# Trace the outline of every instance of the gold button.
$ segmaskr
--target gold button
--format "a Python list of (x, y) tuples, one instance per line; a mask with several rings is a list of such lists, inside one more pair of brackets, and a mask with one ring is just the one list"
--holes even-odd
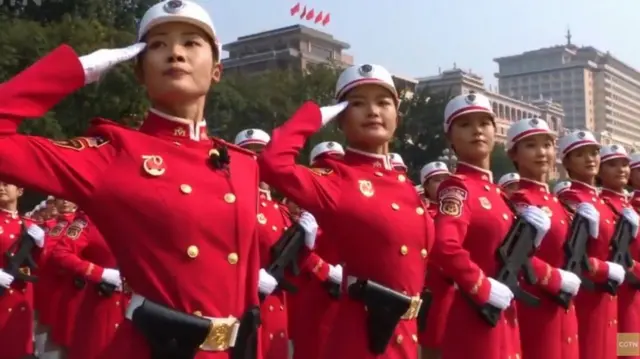
[(419, 215), (424, 215), (425, 212), (423, 208), (421, 207), (417, 207), (416, 209), (416, 213)]
[(402, 245), (400, 251), (402, 255), (407, 255), (408, 251), (408, 247), (406, 245)]
[(595, 202), (597, 202), (597, 199), (594, 197), (592, 197), (592, 201)]
[(12, 308), (8, 308), (8, 312), (12, 312)]
[(614, 318), (613, 323), (616, 324), (618, 323), (616, 318), (615, 320)]
[(404, 339), (402, 335), (398, 335), (396, 339), (396, 341), (399, 345), (400, 344), (403, 342), (403, 338)]
[(284, 311), (284, 306), (282, 305), (280, 305), (280, 311)]
[(496, 192), (499, 194), (501, 192), (500, 188), (496, 188)]
[(553, 197), (553, 201), (556, 202), (558, 202), (558, 199), (555, 197)]
[(182, 184), (181, 186), (180, 184), (180, 191), (185, 194), (190, 194), (192, 191), (192, 187), (190, 185), (186, 184)]
[(228, 255), (228, 262), (231, 264), (235, 264), (237, 263), (239, 258), (237, 253), (233, 252)]
[(272, 230), (275, 231), (277, 231), (278, 230), (276, 226), (274, 226), (276, 225), (272, 226)]
[(391, 204), (392, 209), (396, 210), (396, 211), (400, 209), (398, 208), (400, 208), (398, 204), (394, 203)]
[(193, 312), (193, 315), (200, 317), (202, 317), (202, 315), (203, 315), (201, 311), (200, 311), (197, 310)]
[(120, 301), (116, 301), (115, 305), (116, 303), (116, 306), (120, 306)]
[(566, 223), (564, 222), (566, 221), (562, 220), (559, 222), (563, 225)]
[(427, 250), (423, 248), (421, 251), (421, 256), (424, 258), (426, 258), (428, 254), (428, 251)]
[(571, 343), (572, 342), (572, 338), (570, 337), (567, 338), (567, 343)]
[(210, 149), (208, 153), (209, 157), (216, 157), (220, 156), (220, 154), (218, 150), (216, 149)]
[(260, 213), (257, 215), (258, 223), (265, 225), (263, 224), (266, 224), (267, 220), (263, 213)]
[(268, 206), (267, 205), (265, 202), (261, 202), (261, 206), (264, 207)]
[(503, 219), (508, 220), (509, 216), (507, 214), (503, 214)]
[(269, 311), (273, 312), (274, 309), (272, 305), (271, 304), (268, 308)]
[(269, 339), (272, 340), (273, 340), (273, 336), (274, 337), (272, 333), (269, 334)]
[(178, 142), (173, 142), (176, 146), (180, 146), (181, 144)]
[(544, 201), (545, 200), (548, 200), (549, 199), (548, 196), (544, 195), (546, 196), (543, 196)]
[(119, 327), (119, 324), (117, 323), (114, 325), (116, 329)]
[(520, 354), (516, 353), (515, 357), (516, 359), (520, 359)]
[(382, 177), (383, 175), (383, 173), (379, 172), (375, 172), (374, 175), (378, 177)]
[(283, 332), (281, 332), (280, 335), (281, 338), (284, 338), (285, 337), (285, 333)]
[(192, 245), (187, 248), (187, 255), (191, 258), (195, 258), (198, 256), (199, 252), (198, 246)]
[(278, 204), (274, 204), (274, 208), (277, 209), (279, 208)]
[(485, 185), (484, 187), (485, 191), (489, 191), (490, 190), (490, 186), (489, 185)]
[(412, 341), (413, 339), (414, 343), (417, 343), (418, 341), (418, 336), (416, 334), (412, 334)]
[(607, 218), (605, 221), (606, 224), (609, 224), (610, 222)]
[(234, 203), (236, 200), (236, 196), (232, 193), (228, 193), (224, 195), (224, 198), (225, 202), (230, 203)]
[(398, 176), (398, 180), (401, 182), (405, 182), (406, 180), (406, 176), (405, 176), (401, 174)]
[(9, 289), (9, 294), (13, 294), (13, 289)]

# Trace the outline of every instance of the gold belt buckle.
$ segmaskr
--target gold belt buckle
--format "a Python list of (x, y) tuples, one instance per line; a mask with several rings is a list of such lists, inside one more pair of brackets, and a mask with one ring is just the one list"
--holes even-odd
[(230, 343), (233, 330), (233, 326), (229, 324), (225, 323), (214, 323), (214, 321), (210, 321), (208, 334), (204, 341), (200, 346), (200, 348), (207, 347), (207, 349), (215, 351), (225, 351), (230, 348)]
[(410, 305), (408, 309), (405, 313), (401, 318), (401, 319), (406, 320), (412, 320), (417, 318), (418, 316), (419, 311), (422, 304), (422, 299), (418, 296), (412, 296), (411, 299)]
[(20, 267), (19, 270), (19, 272), (30, 277), (31, 273), (30, 267)]

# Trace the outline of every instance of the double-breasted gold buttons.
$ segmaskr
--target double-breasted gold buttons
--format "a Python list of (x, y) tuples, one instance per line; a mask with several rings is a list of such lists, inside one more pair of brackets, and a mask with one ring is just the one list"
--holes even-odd
[(425, 212), (423, 208), (421, 207), (417, 207), (416, 209), (416, 213), (419, 215), (424, 215)]
[(192, 245), (187, 248), (187, 254), (191, 259), (196, 258), (199, 254), (199, 250), (197, 246), (193, 245)]
[(428, 254), (428, 253), (427, 249), (425, 249), (423, 248), (420, 253), (422, 254), (420, 255), (424, 258), (426, 258)]
[(236, 196), (232, 193), (228, 193), (224, 195), (224, 201), (227, 203), (232, 204), (230, 203), (235, 203), (236, 199)]
[(391, 204), (392, 209), (396, 211), (400, 209), (398, 208), (400, 208), (398, 204), (394, 203)]
[(406, 245), (402, 245), (400, 249), (400, 253), (403, 255), (407, 255), (408, 253), (408, 247)]
[(234, 252), (233, 252), (229, 254), (227, 259), (229, 263), (234, 265), (237, 264), (237, 263), (239, 259), (238, 254)]
[(180, 191), (185, 194), (189, 194), (192, 193), (192, 187), (190, 185), (186, 184), (181, 184), (180, 187)]

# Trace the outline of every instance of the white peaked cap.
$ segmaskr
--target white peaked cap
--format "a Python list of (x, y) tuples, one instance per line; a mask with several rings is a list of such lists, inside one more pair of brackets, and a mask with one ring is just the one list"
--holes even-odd
[(564, 159), (570, 152), (578, 148), (589, 145), (594, 145), (600, 147), (600, 145), (591, 132), (587, 131), (575, 131), (562, 137), (559, 141), (560, 159)]
[(632, 153), (630, 156), (630, 166), (632, 169), (640, 167), (640, 153)]
[(565, 191), (570, 189), (571, 187), (571, 182), (569, 181), (561, 181), (559, 182), (558, 182), (554, 185), (553, 192), (556, 195), (558, 195)]
[(339, 143), (332, 141), (325, 141), (327, 142), (322, 142), (313, 147), (310, 154), (310, 163), (313, 164), (318, 156), (325, 155), (323, 154), (338, 155), (343, 156), (345, 153), (343, 147)]
[(51, 200), (55, 200), (55, 197), (51, 195), (49, 195), (46, 200), (51, 201)]
[(516, 143), (521, 140), (533, 135), (544, 134), (553, 135), (553, 133), (550, 129), (546, 121), (536, 118), (526, 118), (513, 123), (509, 128), (507, 132), (507, 150), (511, 150)]
[(417, 185), (414, 187), (417, 193), (420, 194), (424, 194), (424, 189), (422, 185)]
[(608, 145), (600, 147), (600, 153), (601, 163), (605, 162), (612, 159), (623, 158), (630, 159), (628, 154), (625, 148), (621, 145), (611, 144), (613, 145)]
[(249, 145), (267, 145), (270, 140), (270, 136), (265, 131), (258, 129), (248, 129), (244, 130), (237, 134), (234, 141), (235, 145), (242, 147)]
[(389, 153), (389, 158), (390, 162), (393, 167), (400, 166), (406, 168), (407, 168), (402, 158), (399, 154), (395, 153)]
[(340, 100), (344, 97), (347, 92), (358, 86), (368, 84), (376, 84), (388, 89), (397, 99), (398, 96), (392, 76), (385, 68), (379, 65), (367, 64), (362, 65), (354, 65), (344, 70), (339, 77), (336, 84), (335, 99)]
[(208, 12), (200, 5), (192, 1), (184, 0), (170, 0), (157, 3), (148, 9), (140, 21), (137, 36), (137, 41), (139, 41), (154, 27), (158, 25), (170, 22), (182, 22), (191, 24), (203, 30), (214, 41), (218, 51), (218, 55), (220, 55), (220, 45), (217, 39), (216, 33), (213, 22)]
[(445, 109), (444, 124), (444, 132), (447, 133), (453, 121), (458, 117), (467, 114), (480, 112), (489, 114), (493, 118), (495, 118), (495, 114), (493, 113), (490, 101), (486, 96), (476, 93), (472, 93), (468, 94), (464, 94), (456, 96), (448, 102)]
[(498, 185), (504, 187), (509, 185), (520, 181), (520, 175), (517, 173), (510, 173), (506, 174), (499, 178)]
[(450, 173), (447, 166), (444, 162), (439, 161), (435, 161), (427, 164), (423, 166), (420, 172), (420, 182), (425, 183), (430, 177), (441, 174)]
[(40, 201), (40, 206), (44, 208), (44, 206), (45, 208), (47, 204), (46, 201), (42, 201), (41, 203)]

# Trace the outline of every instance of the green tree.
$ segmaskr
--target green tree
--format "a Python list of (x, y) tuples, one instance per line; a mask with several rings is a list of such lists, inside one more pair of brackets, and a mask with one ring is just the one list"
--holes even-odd
[(505, 174), (516, 171), (512, 161), (508, 156), (505, 146), (501, 144), (496, 144), (491, 154), (491, 170), (493, 173), (496, 180)]

